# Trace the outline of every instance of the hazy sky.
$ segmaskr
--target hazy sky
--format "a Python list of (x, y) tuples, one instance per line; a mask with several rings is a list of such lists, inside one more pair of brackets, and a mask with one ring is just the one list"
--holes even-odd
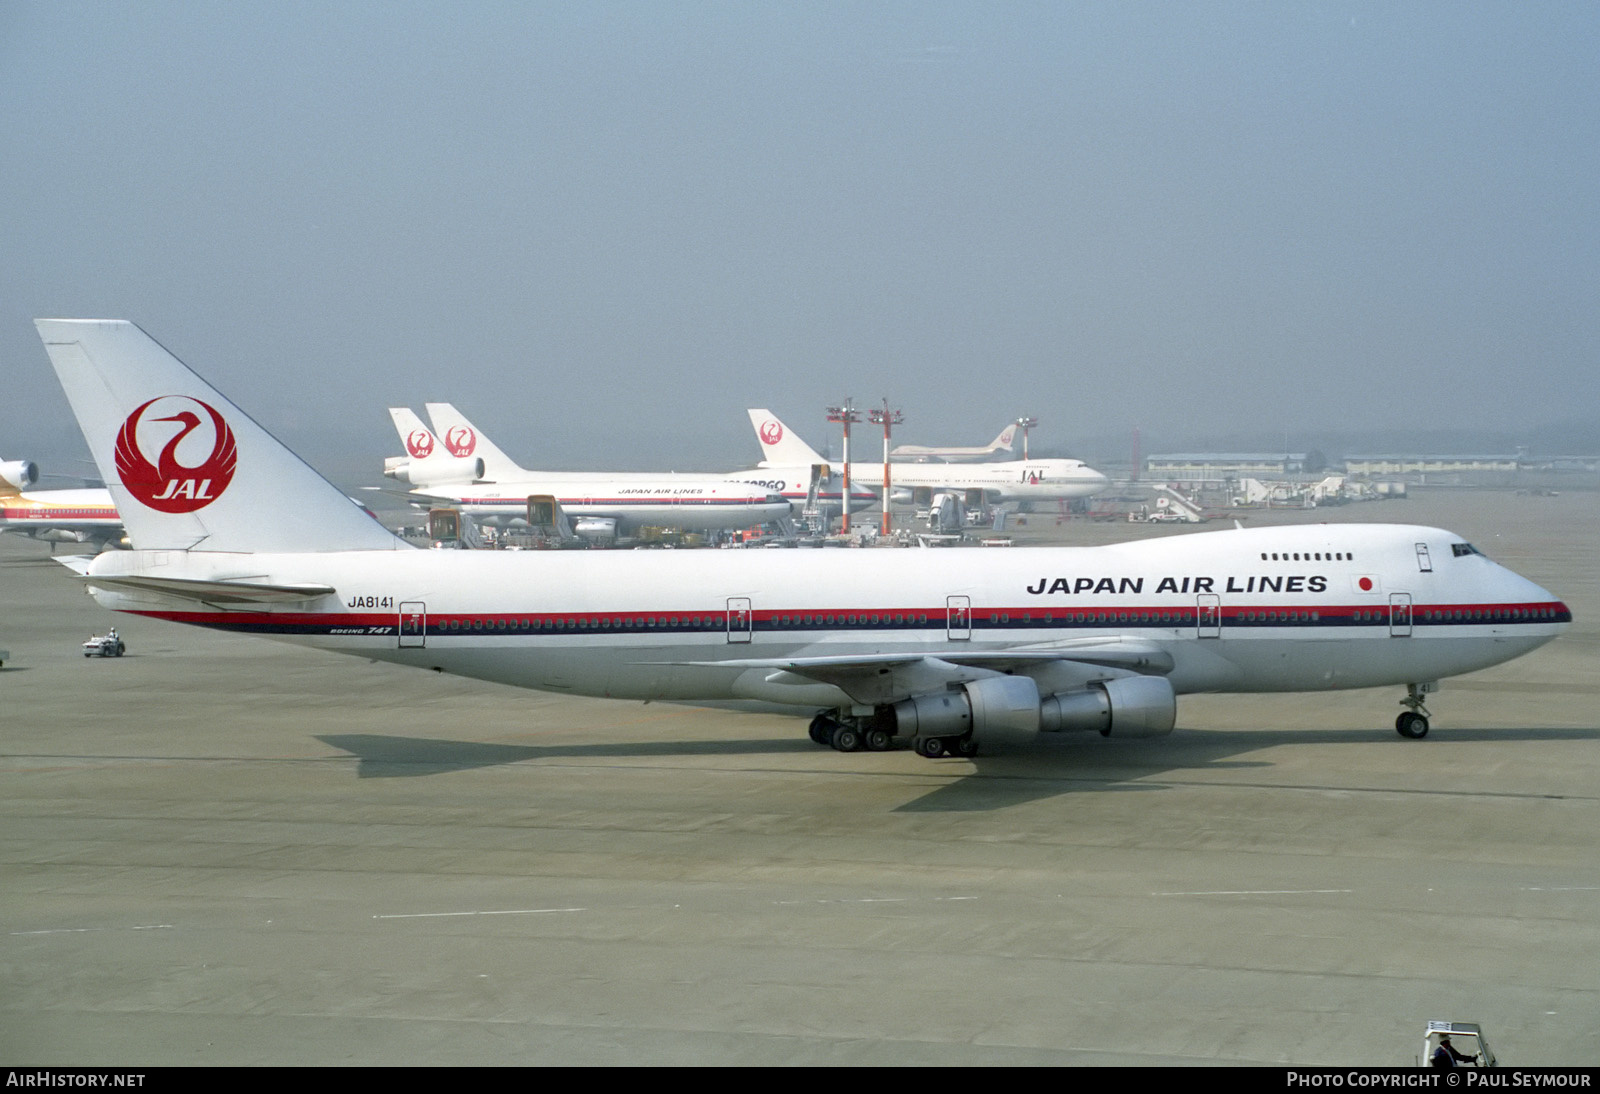
[(1035, 441), (1057, 447), (1142, 426), (1148, 450), (1185, 435), (1357, 428), (1410, 432), (1443, 427), (1525, 429), (1598, 417), (1600, 373), (1600, 6), (1591, 2), (821, 3), (25, 3), (0, 1), (0, 457), (48, 457), (85, 451), (29, 320), (38, 315), (131, 318), (318, 465), (399, 453), (385, 407), (452, 400), (516, 457), (540, 466), (739, 466), (758, 458), (743, 408), (768, 405), (820, 446), (828, 436), (821, 409), (847, 395), (904, 409), (903, 442), (977, 445), (1019, 413), (1041, 418)]

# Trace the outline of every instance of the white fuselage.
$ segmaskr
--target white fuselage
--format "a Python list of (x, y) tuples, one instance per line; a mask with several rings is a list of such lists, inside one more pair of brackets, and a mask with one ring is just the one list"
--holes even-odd
[[(836, 687), (734, 662), (755, 659), (913, 654), (936, 658), (982, 650), (1047, 651), (1093, 640), (1154, 643), (1170, 655), (1174, 691), (1308, 691), (1430, 681), (1503, 662), (1540, 646), (1566, 629), (1571, 615), (1551, 594), (1438, 529), (1396, 525), (1323, 525), (1205, 533), (1093, 548), (614, 553), (364, 551), (236, 556), (175, 552), (102, 554), (89, 568), (90, 586), (108, 607), (531, 688), (632, 699), (755, 700), (814, 708), (848, 701)], [(219, 610), (94, 585), (93, 577), (123, 574), (332, 586), (337, 592), (306, 604)]]
[[(1109, 487), (1108, 477), (1080, 461), (1068, 458), (974, 464), (890, 463), (891, 488), (927, 488), (933, 491), (983, 491), (987, 498), (998, 501), (1067, 500), (1092, 496)], [(881, 491), (884, 478), (884, 464), (852, 461), (850, 465), (851, 484)], [(844, 464), (833, 464), (835, 478), (842, 478)]]
[(526, 517), (529, 496), (555, 496), (568, 516), (576, 520), (591, 518), (615, 521), (619, 531), (627, 535), (645, 526), (668, 526), (691, 531), (711, 531), (749, 528), (790, 516), (791, 504), (775, 490), (718, 476), (616, 475), (553, 472), (522, 481), (419, 487), (411, 492), (417, 497), (446, 502), (475, 517), (514, 519)]

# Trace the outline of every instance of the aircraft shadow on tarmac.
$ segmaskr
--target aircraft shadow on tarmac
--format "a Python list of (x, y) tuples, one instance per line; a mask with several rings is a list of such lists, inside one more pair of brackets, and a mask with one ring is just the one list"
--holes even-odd
[(540, 760), (567, 758), (623, 758), (680, 757), (699, 755), (775, 755), (813, 751), (818, 747), (805, 740), (691, 740), (573, 745), (530, 746), (373, 734), (347, 734), (343, 735), (316, 735), (316, 739), (358, 758), (358, 778), (414, 777)]
[[(1490, 742), (1600, 740), (1600, 728), (1473, 728), (1439, 730), (1437, 741), (1399, 741), (1390, 729), (1185, 730), (1158, 740), (1107, 741), (1087, 734), (1048, 736), (969, 759), (926, 760), (907, 751), (892, 754), (907, 761), (902, 770), (883, 771), (877, 756), (872, 768), (886, 778), (944, 779), (948, 781), (895, 808), (896, 812), (986, 812), (1071, 793), (1160, 791), (1185, 780), (1184, 775), (1200, 778), (1226, 771), (1259, 771), (1275, 766), (1270, 759), (1238, 759), (1239, 755), (1287, 745), (1381, 745), (1396, 748), (1437, 748)], [(569, 758), (626, 759), (707, 756), (838, 756), (803, 739), (688, 740), (536, 746), (373, 734), (317, 735), (316, 739), (358, 758), (358, 778), (417, 777), (532, 761)]]

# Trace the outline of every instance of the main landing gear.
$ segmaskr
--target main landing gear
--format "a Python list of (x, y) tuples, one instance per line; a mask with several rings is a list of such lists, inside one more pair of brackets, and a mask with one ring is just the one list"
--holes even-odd
[(1412, 739), (1425, 738), (1429, 731), (1429, 714), (1423, 702), (1422, 695), (1437, 690), (1437, 684), (1432, 682), (1417, 684), (1408, 684), (1408, 696), (1398, 702), (1409, 709), (1397, 716), (1395, 727), (1400, 736)]
[(978, 747), (976, 739), (969, 733), (964, 735), (951, 737), (917, 737), (914, 747), (918, 754), (931, 759), (935, 759), (947, 755), (952, 755), (967, 758), (977, 755)]
[[(878, 752), (887, 751), (895, 747), (897, 736), (875, 716), (863, 718), (845, 715), (837, 711), (820, 712), (810, 723), (809, 735), (813, 742), (843, 752), (864, 750)], [(970, 758), (978, 753), (977, 741), (969, 733), (958, 736), (914, 738), (912, 745), (914, 751), (927, 758), (938, 758), (948, 755)]]

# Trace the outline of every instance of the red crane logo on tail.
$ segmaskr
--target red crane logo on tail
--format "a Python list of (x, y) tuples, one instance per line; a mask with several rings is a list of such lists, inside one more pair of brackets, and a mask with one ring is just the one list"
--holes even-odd
[(444, 439), (444, 443), (451, 454), (457, 457), (465, 457), (471, 455), (475, 449), (476, 443), (476, 437), (473, 430), (464, 426), (455, 426), (447, 430)]
[(428, 430), (419, 428), (412, 431), (405, 437), (405, 445), (410, 455), (416, 459), (425, 459), (432, 453), (434, 446), (434, 437)]
[(759, 434), (762, 441), (768, 445), (776, 445), (783, 438), (783, 427), (777, 420), (768, 420), (760, 427)]
[[(165, 396), (142, 403), (125, 421), (118, 435), (113, 456), (122, 484), (134, 498), (153, 509), (168, 513), (192, 513), (217, 500), (229, 485), (235, 473), (238, 453), (234, 434), (222, 415), (208, 404), (185, 396)], [(175, 411), (160, 417), (144, 417), (155, 403), (165, 404), (159, 409)], [(146, 444), (161, 444), (160, 452), (153, 464), (146, 454)], [(177, 423), (180, 427), (175, 434), (154, 424), (162, 422)], [(201, 455), (199, 463), (180, 463), (179, 449), (187, 460)]]

